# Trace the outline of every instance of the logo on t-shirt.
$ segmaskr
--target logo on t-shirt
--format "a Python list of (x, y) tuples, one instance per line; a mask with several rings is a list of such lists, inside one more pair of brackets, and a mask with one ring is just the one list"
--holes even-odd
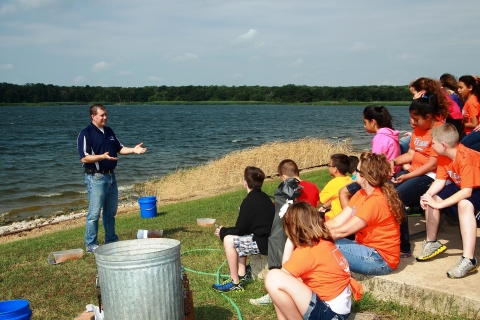
[(453, 181), (453, 182), (457, 184), (457, 185), (460, 184), (460, 176), (458, 174), (451, 170), (447, 170), (448, 174)]
[(416, 150), (423, 151), (423, 149), (429, 146), (430, 142), (430, 140), (422, 140), (417, 137), (416, 137), (414, 141), (415, 149)]
[(115, 139), (112, 135), (111, 137), (110, 135), (109, 140), (114, 141)]
[(350, 271), (348, 262), (341, 252), (338, 248), (337, 248), (333, 250), (332, 253), (335, 258), (337, 262), (343, 269), (346, 273), (350, 274)]

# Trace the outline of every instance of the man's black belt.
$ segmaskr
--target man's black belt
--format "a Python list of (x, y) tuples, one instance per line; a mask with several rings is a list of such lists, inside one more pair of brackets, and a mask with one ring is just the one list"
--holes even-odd
[(85, 173), (89, 174), (102, 173), (102, 174), (113, 173), (114, 171), (114, 169), (106, 170), (97, 170), (89, 168), (85, 168)]

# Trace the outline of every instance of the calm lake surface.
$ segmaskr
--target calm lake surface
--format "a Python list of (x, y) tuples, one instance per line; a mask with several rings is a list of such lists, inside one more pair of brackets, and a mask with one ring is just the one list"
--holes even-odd
[[(371, 147), (372, 136), (365, 131), (362, 120), (363, 106), (237, 106), (233, 105), (223, 106), (186, 105), (176, 106), (150, 106), (107, 106), (108, 116), (107, 126), (112, 127), (121, 143), (131, 147), (143, 141), (148, 150), (146, 154), (138, 155), (120, 156), (116, 172), (117, 179), (121, 195), (131, 191), (134, 183), (145, 181), (153, 177), (160, 177), (177, 169), (201, 164), (220, 157), (232, 151), (260, 145), (270, 141), (281, 141), (295, 140), (307, 137), (326, 138), (335, 141), (350, 138), (354, 148), (358, 151)], [(0, 187), (0, 216), (13, 220), (36, 216), (47, 216), (60, 211), (67, 212), (85, 206), (87, 202), (83, 170), (76, 147), (76, 140), (80, 131), (90, 123), (89, 106), (0, 107), (0, 172), (2, 183)], [(409, 129), (408, 106), (388, 107), (395, 120), (394, 127), (403, 132)]]

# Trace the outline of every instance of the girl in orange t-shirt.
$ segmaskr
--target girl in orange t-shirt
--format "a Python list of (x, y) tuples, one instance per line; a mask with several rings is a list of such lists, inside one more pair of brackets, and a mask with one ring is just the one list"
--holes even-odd
[[(336, 245), (347, 259), (352, 271), (363, 274), (374, 275), (388, 274), (398, 266), (400, 258), (400, 224), (403, 217), (402, 204), (392, 184), (388, 181), (391, 173), (391, 168), (384, 154), (375, 154), (365, 150), (361, 155), (356, 177), (356, 181), (363, 188), (354, 195), (339, 215), (325, 223), (332, 236), (336, 241)], [(355, 242), (344, 238), (352, 234), (356, 234)]]
[[(446, 107), (439, 104), (437, 100), (437, 95), (432, 92), (424, 92), (422, 96), (412, 101), (409, 108), (410, 117), (416, 126), (412, 135), (410, 143), (410, 148), (408, 152), (391, 160), (392, 167), (395, 165), (411, 164), (408, 170), (401, 171), (391, 179), (405, 207), (419, 206), (420, 198), (428, 189), (434, 180), (437, 163), (437, 154), (432, 147), (432, 138), (430, 134), (431, 130), (442, 123), (445, 118)], [(400, 248), (403, 257), (407, 257), (411, 256), (411, 245), (409, 239), (408, 219), (405, 213), (406, 218), (403, 221), (401, 227), (401, 241)]]
[(284, 251), (282, 269), (273, 269), (269, 271), (265, 279), (265, 286), (274, 304), (278, 319), (346, 319), (350, 312), (352, 291), (356, 300), (360, 299), (362, 294), (362, 286), (351, 277), (348, 262), (336, 246), (316, 210), (310, 203), (300, 201), (292, 204), (284, 215), (282, 222), (288, 239)]
[(478, 99), (480, 95), (480, 88), (477, 82), (474, 77), (466, 75), (459, 78), (458, 85), (458, 91), (460, 95), (464, 102), (464, 106), (462, 112), (464, 117), (465, 133), (468, 134), (472, 132), (474, 128), (478, 126), (479, 122), (480, 104)]
[[(478, 77), (466, 76), (459, 77), (460, 78), (458, 91), (465, 101), (465, 105), (467, 108), (467, 110), (474, 110), (472, 111), (466, 111), (467, 118), (469, 118), (468, 122), (465, 124), (466, 128), (467, 136), (461, 139), (461, 143), (465, 146), (474, 150), (480, 152), (480, 126), (479, 122), (480, 116), (480, 81)], [(475, 107), (477, 111), (477, 118), (475, 119), (471, 117), (475, 112)], [(476, 123), (476, 127), (473, 125)]]

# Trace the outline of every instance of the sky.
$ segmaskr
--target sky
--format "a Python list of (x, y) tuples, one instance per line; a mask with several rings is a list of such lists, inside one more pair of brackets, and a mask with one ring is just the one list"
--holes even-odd
[(124, 87), (201, 85), (252, 86), (282, 86), (287, 84), (321, 86), (403, 85), (421, 76), (436, 78), (446, 72), (459, 76), (480, 74), (480, 0), (455, 1), (435, 0), (414, 1), (354, 0), (337, 1), (329, 0), (69, 0), (0, 0), (0, 82), (19, 84), (40, 83), (67, 86), (119, 86)]

